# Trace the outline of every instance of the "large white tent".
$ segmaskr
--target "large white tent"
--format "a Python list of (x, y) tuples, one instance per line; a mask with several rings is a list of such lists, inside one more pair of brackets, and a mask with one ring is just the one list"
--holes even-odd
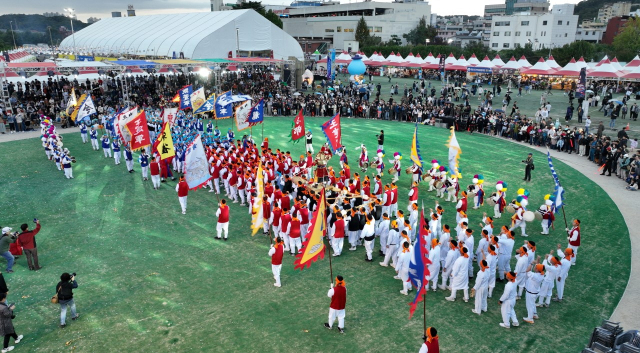
[(235, 58), (238, 47), (241, 52), (273, 51), (273, 59), (287, 59), (291, 57), (303, 58), (303, 52), (298, 42), (287, 33), (253, 10), (235, 10), (233, 11), (224, 11), (109, 18), (97, 22), (64, 39), (60, 45), (61, 51), (93, 52), (114, 55), (130, 55), (160, 57), (172, 57), (183, 53), (185, 58), (196, 59), (227, 58), (230, 51)]

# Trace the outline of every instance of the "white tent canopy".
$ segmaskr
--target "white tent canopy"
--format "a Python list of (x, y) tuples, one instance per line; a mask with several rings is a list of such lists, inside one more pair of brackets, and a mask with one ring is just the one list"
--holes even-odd
[(501, 67), (504, 69), (519, 69), (520, 67), (520, 66), (516, 60), (515, 57), (511, 56), (513, 57), (503, 66)]
[(456, 65), (465, 66), (465, 67), (469, 66), (469, 64), (465, 58), (464, 55), (461, 55), (459, 59), (457, 60)]
[(499, 55), (496, 55), (494, 59), (491, 61), (493, 65), (497, 67), (501, 67), (505, 65), (505, 64), (501, 59)]
[(558, 69), (562, 67), (555, 61), (555, 60), (552, 55), (550, 55), (546, 62), (549, 67), (553, 69)]
[(227, 58), (229, 52), (235, 53), (239, 42), (239, 51), (264, 51), (273, 50), (273, 59), (287, 59), (292, 56), (303, 59), (304, 55), (298, 41), (253, 10), (236, 10), (234, 11), (221, 11), (112, 18), (103, 19), (87, 27), (64, 39), (59, 46), (61, 51), (88, 51), (113, 55), (128, 55), (170, 57), (183, 53), (185, 58), (196, 59)]
[(447, 65), (454, 64), (458, 61), (457, 60), (453, 54), (451, 52), (450, 54), (445, 60), (445, 64)]
[(476, 66), (486, 68), (492, 68), (496, 66), (492, 63), (492, 62), (486, 55), (482, 62), (481, 62)]
[(472, 54), (472, 55), (467, 61), (469, 65), (471, 65), (476, 66), (480, 64), (480, 62), (475, 55), (476, 54)]
[(532, 66), (528, 61), (524, 55), (518, 60), (518, 66), (519, 64), (520, 68), (528, 68)]

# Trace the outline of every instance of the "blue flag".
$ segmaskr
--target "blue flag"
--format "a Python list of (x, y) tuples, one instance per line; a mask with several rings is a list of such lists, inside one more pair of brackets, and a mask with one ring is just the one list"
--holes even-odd
[(183, 110), (189, 108), (191, 108), (191, 102), (192, 86), (190, 85), (180, 89), (179, 93), (180, 97), (180, 109)]
[(230, 103), (231, 97), (231, 93), (228, 91), (217, 96), (215, 103), (215, 109), (216, 119), (223, 119), (231, 117), (233, 113), (233, 107), (231, 101)]
[(563, 206), (564, 194), (564, 190), (560, 183), (559, 179), (555, 170), (553, 166), (552, 159), (549, 151), (547, 155), (548, 157), (548, 162), (555, 185), (555, 189), (554, 194), (555, 198), (553, 208), (554, 206), (554, 213), (558, 213), (560, 208)]
[(259, 124), (263, 122), (264, 114), (264, 103), (263, 99), (260, 99), (260, 100), (257, 104), (252, 107), (248, 117), (249, 117), (249, 122), (250, 126), (251, 126)]
[(215, 101), (216, 99), (215, 94), (211, 94), (207, 100), (193, 113), (196, 114), (208, 112), (215, 110), (214, 109)]
[(420, 218), (420, 227), (412, 255), (413, 255), (409, 265), (409, 280), (416, 289), (416, 296), (410, 305), (410, 312), (409, 319), (411, 319), (419, 301), (423, 300), (423, 296), (426, 292), (426, 287), (428, 284), (428, 279), (430, 275), (428, 269), (428, 264), (430, 264), (430, 260), (428, 258), (428, 249), (422, 229), (425, 227), (424, 212), (423, 208)]

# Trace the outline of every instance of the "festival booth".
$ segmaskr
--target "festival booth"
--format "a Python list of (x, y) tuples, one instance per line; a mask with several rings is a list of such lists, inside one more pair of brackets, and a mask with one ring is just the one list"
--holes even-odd
[(564, 82), (565, 85), (568, 84), (573, 88), (578, 82), (578, 77), (580, 74), (581, 67), (576, 61), (573, 57), (570, 62), (562, 68), (554, 72), (553, 75), (558, 76), (562, 76), (562, 78), (555, 79), (552, 83), (552, 89), (563, 89), (562, 83)]
[(494, 67), (498, 67), (499, 68), (505, 65), (505, 64), (501, 59), (499, 55), (496, 55), (494, 59), (490, 62), (492, 63)]
[(628, 72), (634, 71), (637, 67), (640, 67), (640, 58), (637, 54), (633, 59), (633, 60), (626, 64), (624, 68), (623, 69)]
[(599, 65), (590, 70), (587, 70), (587, 77), (592, 78), (605, 78), (618, 79), (623, 75), (619, 71), (615, 66), (611, 64), (610, 60), (608, 58), (603, 60)]

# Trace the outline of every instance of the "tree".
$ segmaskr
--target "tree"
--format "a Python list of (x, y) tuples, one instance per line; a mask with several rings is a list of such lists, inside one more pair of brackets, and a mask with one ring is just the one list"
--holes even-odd
[(265, 14), (265, 18), (266, 18), (277, 26), (282, 29), (283, 27), (283, 23), (279, 16), (276, 14), (271, 10), (270, 10)]
[(271, 10), (267, 12), (263, 6), (260, 1), (244, 1), (246, 2), (241, 2), (233, 6), (233, 10), (253, 9), (274, 24), (280, 28), (283, 28), (283, 23), (281, 19)]
[(389, 37), (391, 37), (389, 41), (388, 40), (387, 45), (392, 46), (399, 46), (402, 44), (402, 40), (396, 35), (394, 34)]
[(363, 16), (362, 15), (360, 19), (358, 22), (356, 29), (355, 36), (355, 40), (359, 42), (360, 46), (365, 46), (369, 43), (370, 35), (369, 29), (365, 20)]
[(418, 25), (408, 33), (403, 34), (403, 38), (405, 38), (408, 43), (416, 45), (422, 45), (426, 43), (426, 39), (429, 39), (432, 44), (437, 44), (437, 29), (431, 25), (427, 26), (425, 18), (424, 17), (419, 20)]
[(632, 59), (640, 49), (640, 19), (636, 17), (631, 17), (626, 23), (623, 30), (619, 34), (614, 37), (613, 45), (619, 60), (628, 61)]

